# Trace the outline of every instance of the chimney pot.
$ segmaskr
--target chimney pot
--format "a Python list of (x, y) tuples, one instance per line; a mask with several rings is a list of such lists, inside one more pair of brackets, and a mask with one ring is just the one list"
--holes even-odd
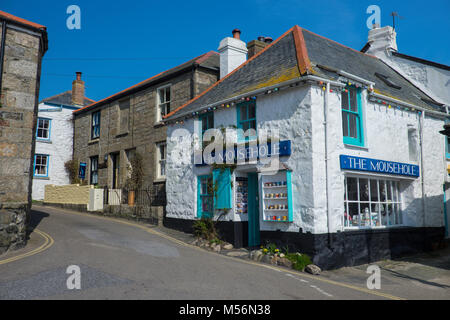
[(265, 37), (264, 36), (260, 36), (256, 39), (263, 42), (265, 41)]
[(241, 32), (240, 30), (236, 28), (236, 30), (235, 28), (232, 32), (233, 36), (233, 38), (240, 40), (240, 36)]
[(85, 86), (84, 81), (81, 80), (81, 76), (82, 72), (77, 71), (79, 72), (76, 72), (76, 78), (72, 83), (72, 105), (82, 106), (84, 105), (85, 91)]
[(269, 44), (274, 41), (273, 40), (271, 37), (265, 37), (264, 40), (265, 43)]

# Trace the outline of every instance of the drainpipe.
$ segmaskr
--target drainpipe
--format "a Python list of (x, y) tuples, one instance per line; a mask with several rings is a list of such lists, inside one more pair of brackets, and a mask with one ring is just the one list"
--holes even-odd
[(330, 84), (328, 81), (326, 84), (326, 90), (324, 94), (324, 123), (323, 121), (324, 127), (324, 143), (325, 163), (325, 167), (326, 189), (326, 198), (327, 216), (328, 238), (328, 245), (330, 249), (332, 244), (331, 229), (331, 225), (329, 197), (329, 184), (328, 159), (329, 161), (328, 154), (328, 137), (327, 128), (328, 124), (327, 120), (328, 110), (328, 105), (330, 88)]
[(423, 227), (427, 226), (426, 225), (426, 204), (425, 200), (426, 194), (425, 195), (424, 176), (424, 168), (423, 153), (424, 155), (423, 146), (423, 131), (425, 116), (425, 111), (422, 111), (421, 118), (419, 118), (420, 138), (420, 148), (421, 168), (421, 184), (422, 198), (423, 218)]
[[(0, 49), (0, 97), (1, 99), (2, 85), (3, 68), (4, 60), (5, 43), (6, 37), (6, 22), (5, 20), (1, 20), (0, 22), (2, 23), (2, 35)], [(0, 102), (1, 104), (1, 100)]]

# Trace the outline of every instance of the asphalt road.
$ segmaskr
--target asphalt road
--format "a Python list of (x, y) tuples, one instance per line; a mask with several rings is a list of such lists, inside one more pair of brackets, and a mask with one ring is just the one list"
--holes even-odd
[[(364, 278), (358, 283), (343, 282), (329, 276), (314, 276), (293, 272), (286, 269), (263, 265), (206, 251), (152, 232), (153, 229), (135, 225), (131, 222), (118, 222), (111, 219), (90, 215), (70, 213), (60, 209), (44, 207), (34, 207), (32, 215), (36, 229), (48, 234), (53, 242), (50, 248), (18, 260), (2, 264), (0, 259), (0, 299), (260, 299), (387, 299), (396, 297), (387, 295), (379, 290), (368, 290), (365, 286)], [(71, 274), (66, 274), (67, 268), (72, 265), (79, 266), (81, 273), (81, 289), (68, 289), (67, 280)]]

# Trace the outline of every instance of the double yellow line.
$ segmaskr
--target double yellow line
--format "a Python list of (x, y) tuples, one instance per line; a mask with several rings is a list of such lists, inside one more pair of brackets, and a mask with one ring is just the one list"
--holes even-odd
[(48, 234), (37, 229), (33, 231), (42, 237), (43, 237), (45, 241), (42, 245), (35, 249), (29, 252), (22, 254), (9, 258), (2, 260), (0, 260), (0, 265), (6, 264), (15, 261), (34, 255), (46, 250), (52, 246), (54, 242), (53, 238), (49, 235)]

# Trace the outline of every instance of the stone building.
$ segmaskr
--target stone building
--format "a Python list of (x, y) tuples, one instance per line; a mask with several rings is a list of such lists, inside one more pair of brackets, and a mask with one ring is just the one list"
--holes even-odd
[(39, 105), (36, 133), (36, 143), (34, 159), (32, 196), (32, 200), (43, 200), (45, 185), (49, 184), (56, 185), (65, 185), (70, 183), (69, 175), (65, 168), (65, 163), (73, 157), (73, 112), (96, 101), (85, 97), (85, 85), (83, 80), (81, 80), (81, 72), (76, 72), (76, 78), (72, 84), (72, 90), (67, 91), (42, 100)]
[[(310, 255), (315, 263), (325, 269), (362, 264), (429, 249), (444, 238), (443, 185), (447, 178), (446, 140), (439, 132), (450, 115), (446, 109), (378, 58), (358, 51), (299, 27), (295, 26), (236, 68), (227, 73), (209, 89), (165, 117), (167, 128), (167, 200), (165, 226), (192, 232), (193, 221), (203, 217), (213, 217), (222, 236), (237, 247), (242, 246), (257, 247), (261, 244), (271, 243)], [(236, 59), (236, 55), (221, 50), (221, 64), (230, 58)], [(219, 144), (211, 144), (201, 137), (213, 137)], [(234, 40), (234, 46), (242, 48), (244, 44)]]
[[(159, 215), (165, 202), (165, 187), (166, 130), (162, 122), (162, 117), (183, 104), (216, 82), (219, 76), (219, 55), (215, 52), (209, 52), (202, 55), (152, 77), (120, 92), (78, 110), (74, 111), (74, 159), (79, 162), (82, 166), (86, 165), (86, 179), (89, 184), (115, 190), (127, 187), (127, 180), (130, 176), (132, 159), (137, 154), (141, 155), (142, 183), (139, 189), (152, 189), (159, 199), (151, 204), (159, 210)], [(122, 202), (120, 190), (115, 192), (118, 201)]]
[(33, 161), (37, 112), (42, 58), (48, 47), (46, 27), (0, 11), (0, 153), (0, 253), (23, 246), (26, 241), (26, 229), (31, 202), (31, 196)]

